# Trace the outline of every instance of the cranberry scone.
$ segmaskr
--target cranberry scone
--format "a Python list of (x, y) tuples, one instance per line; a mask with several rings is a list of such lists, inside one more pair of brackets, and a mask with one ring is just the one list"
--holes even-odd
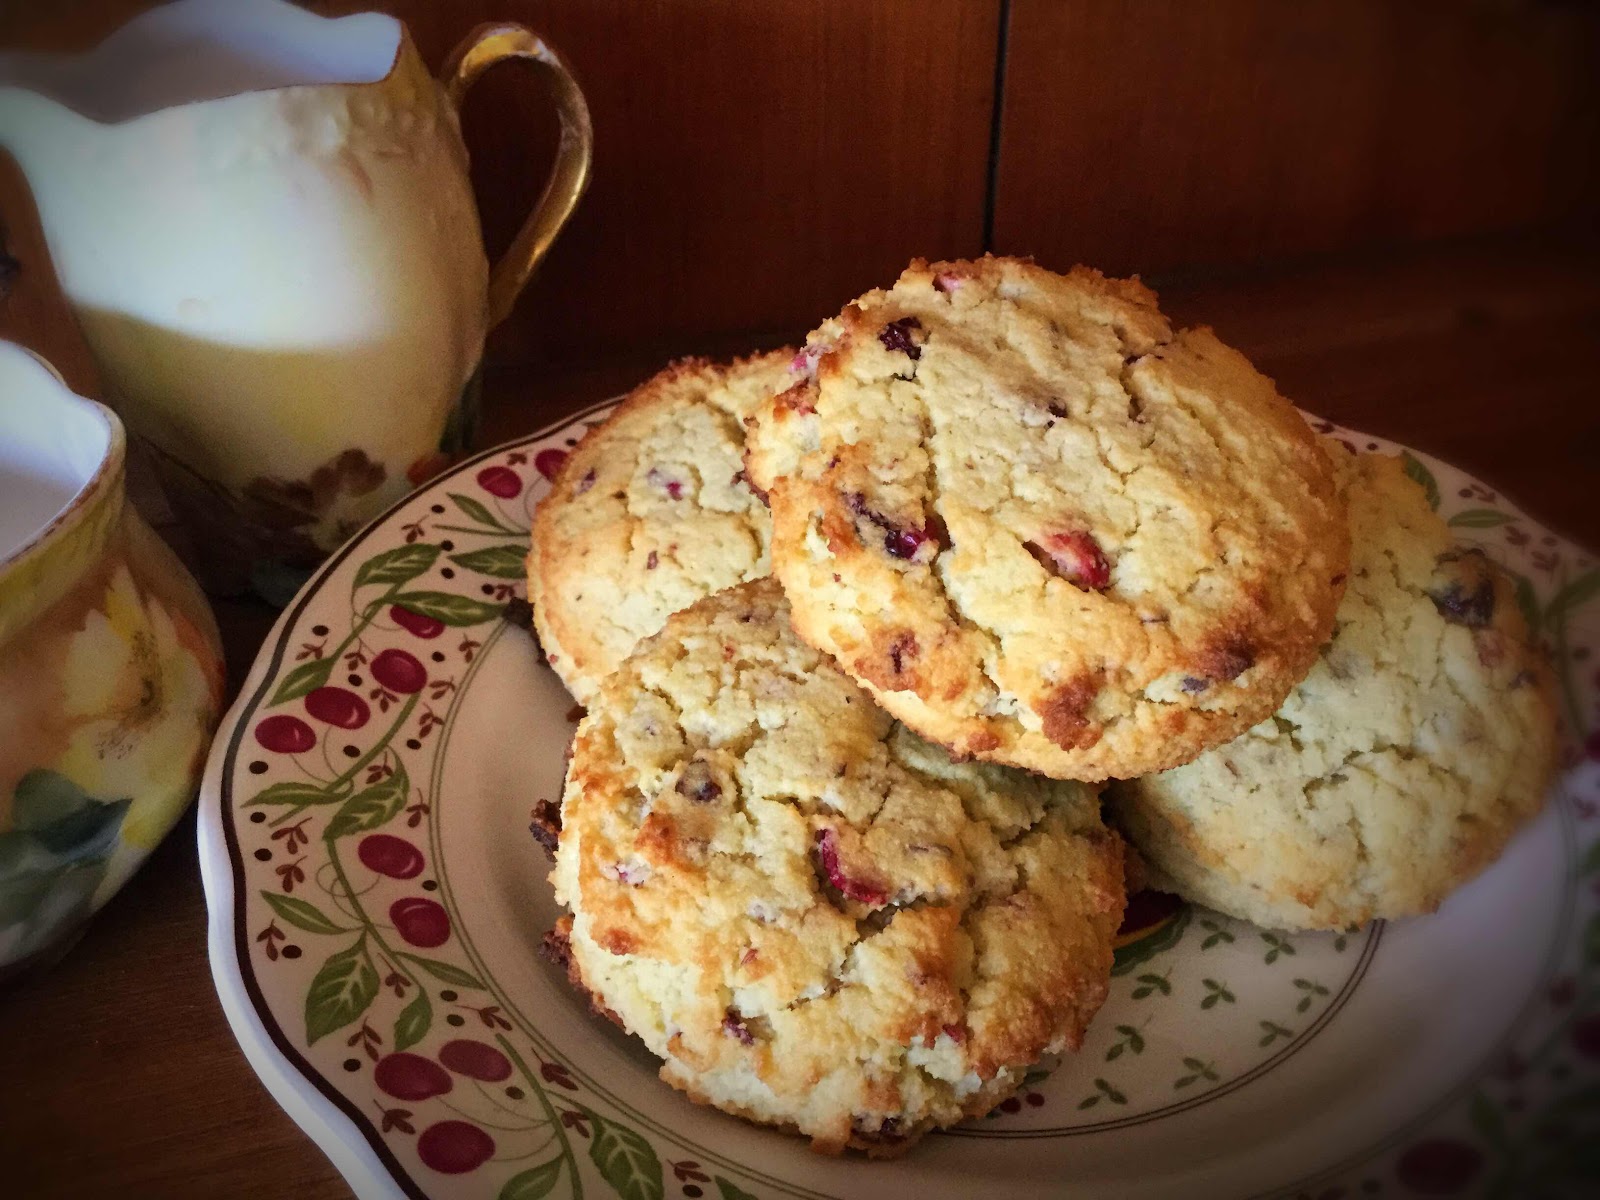
[(1063, 778), (1126, 777), (1177, 765), (1268, 717), (1312, 663), (1331, 626), (1348, 563), (1348, 526), (1329, 466), (1304, 420), (1246, 360), (1203, 329), (1174, 332), (1146, 287), (1079, 268), (1062, 277), (1022, 260), (990, 257), (970, 262), (914, 263), (892, 288), (863, 295), (813, 336), (799, 361), (810, 370), (753, 416), (746, 466), (771, 503), (773, 570), (789, 597), (799, 635), (838, 659), (896, 718), (955, 751)]
[(1353, 453), (1329, 441), (1329, 452), (1347, 485), (1353, 540), (1351, 575), (1329, 644), (1277, 713), (1234, 741), (1171, 771), (1114, 786), (1118, 819), (1138, 847), (1156, 886), (1261, 925), (1290, 929), (1333, 929), (1432, 911), (1450, 892), (1498, 856), (1514, 833), (1539, 810), (1556, 765), (1557, 743), (1552, 673), (1530, 637), (1511, 584), (1480, 552), (1461, 547), (1396, 457)]
[(787, 385), (792, 348), (726, 363), (690, 358), (675, 362), (633, 391), (603, 423), (590, 430), (568, 458), (534, 517), (527, 579), (536, 630), (550, 662), (574, 696), (584, 703), (640, 638), (657, 631), (668, 615), (722, 588), (768, 574), (769, 519), (765, 507), (744, 480), (742, 421), (757, 405)]
[(959, 763), (892, 720), (825, 657), (792, 634), (782, 591), (768, 578), (723, 591), (673, 616), (602, 684), (576, 734), (563, 801), (553, 883), (572, 916), (557, 933), (570, 979), (663, 1060), (662, 1078), (694, 1099), (755, 1121), (798, 1130), (826, 1153), (852, 1146), (883, 1157), (901, 1152), (927, 1131), (984, 1113), (1011, 1094), (1040, 1056), (1076, 1047), (1107, 992), (1114, 936), (1124, 907), (1121, 841), (1102, 825), (1094, 790), (991, 765)]

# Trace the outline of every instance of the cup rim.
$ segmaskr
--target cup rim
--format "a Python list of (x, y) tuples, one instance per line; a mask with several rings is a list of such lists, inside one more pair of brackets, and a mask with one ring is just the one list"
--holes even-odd
[(48, 521), (9, 553), (0, 557), (0, 579), (6, 578), (31, 561), (36, 560), (85, 520), (88, 514), (116, 490), (125, 468), (126, 450), (126, 433), (120, 418), (108, 407), (73, 391), (52, 364), (36, 352), (16, 343), (0, 339), (0, 354), (16, 351), (32, 361), (32, 365), (46, 374), (53, 384), (43, 402), (79, 408), (100, 421), (107, 433), (106, 447), (93, 473)]

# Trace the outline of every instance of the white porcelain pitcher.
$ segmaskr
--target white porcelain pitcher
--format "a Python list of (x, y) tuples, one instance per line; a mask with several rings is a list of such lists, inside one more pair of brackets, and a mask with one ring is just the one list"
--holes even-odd
[[(134, 19), (87, 55), (0, 54), (0, 140), (28, 177), (58, 276), (102, 370), (111, 403), (154, 454), (168, 497), (193, 534), (202, 575), (214, 591), (247, 584), (278, 593), (358, 526), (436, 469), (464, 438), (486, 330), (502, 318), (580, 198), (590, 173), (591, 133), (585, 100), (558, 56), (534, 33), (515, 25), (482, 26), (454, 52), (440, 82), (429, 76), (403, 24), (379, 13), (325, 19), (280, 0), (179, 0)], [(552, 178), (509, 253), (491, 272), (486, 261), (456, 109), (465, 91), (488, 66), (510, 57), (536, 66), (561, 116), (563, 134)]]

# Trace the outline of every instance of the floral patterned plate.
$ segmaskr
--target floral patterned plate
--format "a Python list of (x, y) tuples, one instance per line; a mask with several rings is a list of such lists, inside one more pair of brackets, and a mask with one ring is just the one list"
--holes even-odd
[[(1427, 918), (1339, 935), (1283, 936), (1147, 894), (1137, 898), (1109, 997), (1080, 1054), (1032, 1075), (1022, 1093), (989, 1118), (931, 1138), (895, 1164), (814, 1157), (801, 1141), (697, 1107), (656, 1080), (654, 1063), (635, 1042), (591, 1015), (537, 948), (556, 915), (544, 855), (526, 829), (533, 802), (557, 795), (576, 709), (515, 620), (529, 516), (555, 468), (596, 410), (465, 463), (399, 504), (334, 555), (279, 620), (214, 746), (202, 795), (201, 840), (214, 974), (231, 1024), (254, 1068), (362, 1197), (656, 1198), (1077, 1196), (1184, 1197), (1555, 1193), (1599, 1167), (1600, 1014), (1600, 737), (1595, 736), (1600, 645), (1600, 568), (1459, 471), (1418, 454), (1405, 459), (1455, 530), (1515, 572), (1520, 600), (1557, 657), (1570, 733), (1565, 772), (1543, 814), (1490, 870)], [(1399, 448), (1318, 423), (1364, 449)]]

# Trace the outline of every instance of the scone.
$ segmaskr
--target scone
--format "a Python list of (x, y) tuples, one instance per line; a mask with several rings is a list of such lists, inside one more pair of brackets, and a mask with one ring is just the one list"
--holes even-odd
[(1348, 565), (1348, 526), (1328, 465), (1303, 419), (1248, 362), (1205, 330), (1172, 331), (1147, 288), (1080, 268), (1063, 277), (1018, 259), (987, 258), (974, 262), (914, 263), (891, 289), (862, 296), (807, 344), (813, 370), (757, 413), (746, 463), (771, 502), (773, 570), (788, 594), (799, 634), (838, 659), (896, 717), (951, 750), (1066, 778), (1127, 777), (1176, 765), (1241, 733), (1276, 709), (1328, 636)]
[(892, 720), (825, 657), (793, 636), (780, 588), (769, 578), (719, 593), (674, 616), (604, 683), (575, 735), (552, 882), (573, 916), (566, 932), (569, 975), (664, 1061), (661, 1077), (696, 1100), (759, 1122), (797, 1129), (826, 1153), (853, 1146), (881, 1156), (901, 1152), (926, 1131), (986, 1112), (1017, 1088), (1029, 1063), (1077, 1045), (1108, 990), (1112, 940), (1124, 907), (1121, 840), (1103, 826), (1093, 790), (994, 766), (957, 763)]
[(768, 574), (769, 521), (765, 507), (743, 479), (743, 420), (757, 404), (787, 385), (792, 348), (729, 363), (690, 358), (676, 362), (633, 391), (603, 424), (591, 430), (571, 453), (535, 515), (528, 564), (528, 582), (536, 629), (552, 666), (575, 697), (584, 702), (640, 639), (658, 630), (668, 615), (719, 589)]
[(1541, 805), (1557, 756), (1551, 673), (1530, 640), (1511, 586), (1480, 552), (1460, 548), (1395, 457), (1353, 454), (1329, 441), (1329, 453), (1347, 484), (1353, 543), (1351, 576), (1329, 645), (1277, 713), (1234, 741), (1180, 768), (1113, 787), (1118, 818), (1140, 850), (1157, 886), (1263, 926), (1292, 929), (1330, 929), (1432, 911), (1450, 891), (1488, 864)]

